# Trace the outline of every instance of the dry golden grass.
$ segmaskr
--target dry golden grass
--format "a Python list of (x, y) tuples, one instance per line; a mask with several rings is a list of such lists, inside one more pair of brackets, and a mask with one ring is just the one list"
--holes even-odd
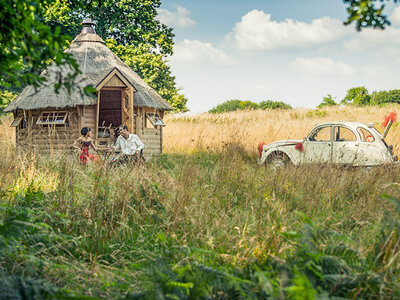
[[(260, 142), (269, 143), (277, 140), (288, 139), (303, 139), (317, 123), (332, 121), (359, 121), (365, 123), (374, 123), (377, 129), (382, 131), (381, 124), (385, 115), (392, 111), (400, 111), (398, 105), (383, 107), (328, 107), (321, 110), (304, 109), (282, 110), (265, 110), (241, 111), (219, 114), (205, 113), (191, 116), (183, 115), (167, 115), (165, 119), (164, 139), (164, 152), (190, 152), (198, 150), (219, 150), (230, 144), (238, 144), (242, 146), (248, 151), (256, 151), (256, 147)], [(399, 154), (400, 146), (400, 130), (396, 123), (390, 131), (387, 139), (388, 143), (394, 145), (395, 152)]]

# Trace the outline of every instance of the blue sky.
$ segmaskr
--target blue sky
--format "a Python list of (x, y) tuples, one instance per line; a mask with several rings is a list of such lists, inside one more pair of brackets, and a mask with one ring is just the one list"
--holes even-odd
[(383, 31), (367, 29), (357, 33), (353, 26), (342, 26), (346, 16), (345, 6), (341, 0), (215, 0), (163, 0), (159, 13), (159, 19), (164, 23), (174, 28), (175, 38), (174, 55), (168, 60), (178, 85), (189, 100), (188, 107), (193, 112), (203, 112), (229, 99), (240, 99), (258, 102), (264, 100), (284, 101), (295, 107), (315, 107), (321, 102), (323, 97), (331, 93), (339, 102), (351, 87), (364, 86), (371, 92), (375, 90), (385, 90), (399, 88), (400, 62), (400, 10), (399, 5), (388, 3), (385, 10), (392, 22), (392, 26)]

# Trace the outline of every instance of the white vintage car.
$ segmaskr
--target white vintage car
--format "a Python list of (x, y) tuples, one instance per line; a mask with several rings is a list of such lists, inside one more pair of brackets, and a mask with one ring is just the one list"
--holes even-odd
[(368, 125), (358, 122), (328, 122), (317, 125), (304, 140), (287, 140), (279, 141), (266, 145), (260, 145), (258, 163), (269, 165), (273, 168), (283, 167), (289, 163), (296, 165), (309, 164), (335, 164), (357, 166), (375, 166), (397, 162), (397, 158), (393, 153), (393, 147), (387, 145), (384, 138), (372, 124)]

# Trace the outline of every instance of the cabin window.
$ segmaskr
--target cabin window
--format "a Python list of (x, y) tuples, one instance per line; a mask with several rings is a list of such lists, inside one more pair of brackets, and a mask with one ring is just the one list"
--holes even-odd
[(158, 114), (152, 113), (146, 113), (146, 128), (151, 128), (150, 125), (152, 125), (152, 127), (157, 128), (157, 126), (166, 126), (163, 121), (159, 116)]
[(61, 126), (59, 125), (65, 126), (63, 125), (69, 126), (68, 121), (67, 116), (68, 118), (68, 112), (62, 111), (50, 111), (46, 112), (42, 112), (39, 117), (36, 123), (37, 124), (47, 126), (45, 125), (50, 125)]
[(126, 110), (129, 110), (129, 96), (127, 93), (124, 98), (124, 106)]
[(16, 127), (19, 126), (23, 119), (23, 116), (17, 116), (11, 124), (10, 126), (12, 127)]

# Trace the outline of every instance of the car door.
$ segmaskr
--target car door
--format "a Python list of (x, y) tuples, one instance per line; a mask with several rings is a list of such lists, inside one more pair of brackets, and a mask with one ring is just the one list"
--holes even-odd
[(340, 125), (336, 125), (334, 128), (334, 137), (332, 151), (332, 163), (337, 164), (341, 164), (352, 165), (356, 159), (359, 146), (359, 141), (356, 133), (351, 129), (347, 127)]
[(315, 128), (306, 138), (303, 143), (303, 160), (302, 160), (304, 164), (319, 163), (330, 163), (332, 156), (332, 145), (333, 127), (330, 125), (326, 125)]

